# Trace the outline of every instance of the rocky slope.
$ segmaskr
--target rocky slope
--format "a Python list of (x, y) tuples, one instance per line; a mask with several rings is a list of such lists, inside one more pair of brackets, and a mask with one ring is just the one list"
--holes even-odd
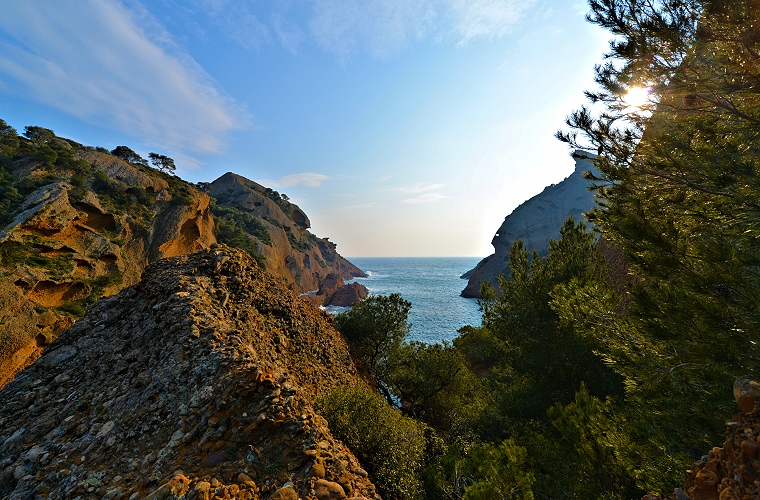
[(229, 206), (252, 215), (262, 222), (261, 234), (252, 234), (256, 251), (261, 254), (267, 271), (284, 279), (290, 288), (301, 293), (318, 290), (328, 274), (335, 274), (344, 279), (366, 276), (362, 271), (337, 253), (335, 244), (324, 238), (318, 238), (308, 231), (311, 223), (305, 213), (296, 205), (288, 201), (280, 194), (255, 182), (233, 173), (227, 173), (208, 185), (207, 189), (220, 205)]
[(366, 473), (348, 449), (331, 437), (326, 421), (311, 408), (315, 398), (336, 386), (360, 383), (345, 342), (331, 326), (329, 317), (297, 298), (281, 281), (260, 270), (246, 252), (214, 244), (211, 249), (150, 264), (140, 283), (89, 307), (86, 316), (60, 336), (41, 358), (0, 391), (0, 498), (163, 499), (302, 499), (378, 498)]
[(477, 266), (461, 277), (468, 280), (468, 284), (461, 294), (464, 297), (480, 297), (480, 289), (483, 283), (488, 281), (498, 288), (498, 275), (509, 273), (508, 265), (509, 247), (517, 240), (522, 240), (528, 250), (536, 250), (543, 255), (548, 249), (548, 240), (559, 238), (559, 230), (565, 220), (572, 214), (575, 220), (582, 220), (582, 214), (594, 207), (594, 195), (588, 189), (590, 182), (582, 177), (583, 171), (594, 170), (593, 161), (595, 155), (577, 149), (572, 155), (576, 162), (575, 171), (560, 183), (548, 187), (541, 193), (523, 203), (507, 216), (491, 242), (496, 252), (481, 261)]

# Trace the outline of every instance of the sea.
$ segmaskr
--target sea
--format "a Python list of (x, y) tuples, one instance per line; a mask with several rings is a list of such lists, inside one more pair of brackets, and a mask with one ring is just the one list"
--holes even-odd
[(412, 303), (409, 319), (411, 331), (408, 339), (424, 342), (429, 344), (452, 340), (458, 335), (457, 330), (466, 325), (481, 326), (481, 316), (477, 299), (464, 298), (459, 295), (468, 282), (459, 277), (477, 265), (481, 258), (475, 257), (434, 257), (428, 258), (406, 257), (356, 257), (347, 259), (367, 273), (368, 277), (354, 280), (368, 287), (370, 293), (386, 295), (397, 293)]

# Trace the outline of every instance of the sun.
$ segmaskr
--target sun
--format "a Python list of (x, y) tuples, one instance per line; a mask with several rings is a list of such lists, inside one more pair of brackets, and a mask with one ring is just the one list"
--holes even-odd
[(628, 91), (623, 98), (623, 102), (629, 106), (639, 108), (648, 103), (651, 91), (651, 87), (631, 87)]

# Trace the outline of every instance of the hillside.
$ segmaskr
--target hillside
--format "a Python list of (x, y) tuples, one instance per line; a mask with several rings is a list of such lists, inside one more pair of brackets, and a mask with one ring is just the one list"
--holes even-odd
[(568, 216), (572, 215), (577, 222), (583, 219), (583, 213), (594, 207), (594, 194), (588, 189), (590, 182), (582, 177), (583, 171), (594, 170), (593, 161), (595, 155), (577, 149), (573, 154), (576, 163), (574, 172), (558, 184), (549, 186), (544, 191), (524, 202), (506, 217), (492, 240), (495, 252), (481, 261), (478, 265), (463, 276), (469, 282), (460, 295), (471, 298), (480, 296), (480, 288), (485, 281), (489, 282), (498, 288), (498, 275), (509, 273), (508, 262), (510, 245), (518, 240), (522, 240), (528, 250), (536, 250), (541, 255), (545, 255), (548, 248), (549, 239), (559, 239), (559, 229)]
[(342, 336), (332, 328), (330, 318), (297, 298), (282, 282), (259, 269), (247, 253), (216, 244), (210, 249), (153, 263), (144, 271), (142, 282), (90, 307), (85, 317), (66, 331), (40, 359), (0, 391), (0, 498), (189, 498), (291, 499), (378, 498), (367, 475), (350, 451), (332, 437), (325, 421), (312, 407), (316, 398), (335, 387), (361, 384)]
[(347, 279), (366, 276), (361, 270), (336, 253), (336, 245), (325, 238), (318, 238), (309, 231), (310, 222), (306, 214), (296, 205), (286, 200), (284, 196), (255, 182), (233, 173), (227, 173), (206, 186), (207, 191), (220, 205), (234, 209), (249, 215), (260, 223), (256, 231), (249, 231), (256, 249), (255, 252), (261, 255), (267, 271), (286, 280), (290, 288), (302, 293), (319, 289), (325, 277), (331, 272)]
[(0, 387), (9, 381), (19, 370), (33, 362), (47, 345), (84, 313), (85, 307), (138, 282), (145, 266), (160, 259), (194, 252), (218, 241), (242, 248), (252, 254), (259, 264), (284, 280), (288, 287), (298, 292), (316, 291), (328, 276), (335, 273), (345, 279), (364, 274), (338, 254), (333, 243), (307, 232), (308, 218), (300, 209), (265, 187), (256, 203), (261, 203), (268, 211), (248, 211), (242, 205), (230, 206), (177, 177), (147, 166), (147, 162), (125, 146), (128, 161), (102, 148), (84, 146), (39, 127), (27, 127), (25, 138), (0, 120), (0, 319)]

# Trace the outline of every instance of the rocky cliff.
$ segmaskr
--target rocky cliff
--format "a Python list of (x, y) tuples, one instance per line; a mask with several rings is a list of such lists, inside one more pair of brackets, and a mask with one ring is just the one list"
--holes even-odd
[(256, 253), (261, 254), (267, 271), (284, 279), (290, 288), (301, 293), (318, 290), (327, 276), (332, 273), (344, 279), (366, 276), (362, 271), (337, 253), (335, 244), (324, 238), (318, 238), (308, 231), (311, 223), (305, 213), (296, 205), (290, 202), (282, 195), (255, 182), (233, 173), (228, 173), (206, 186), (207, 190), (217, 201), (221, 205), (228, 206), (253, 216), (262, 224), (260, 230), (251, 234)]
[[(130, 149), (133, 159), (126, 161), (101, 148), (88, 147), (56, 136), (52, 131), (35, 127), (30, 139), (20, 137), (0, 119), (0, 265), (0, 388), (39, 356), (47, 345), (84, 313), (84, 308), (104, 296), (108, 296), (136, 283), (146, 265), (159, 259), (195, 252), (219, 240), (246, 249), (258, 258), (260, 264), (284, 279), (296, 291), (318, 290), (325, 276), (334, 272), (346, 278), (364, 273), (337, 254), (334, 244), (308, 233), (309, 220), (301, 210), (271, 190), (229, 173), (212, 185), (241, 210), (216, 201), (209, 194), (175, 176), (151, 168)], [(245, 197), (230, 187), (229, 179), (242, 186), (257, 186)]]
[(214, 244), (211, 249), (150, 264), (141, 282), (88, 308), (86, 316), (60, 336), (38, 361), (0, 391), (0, 498), (197, 499), (297, 499), (378, 498), (366, 473), (348, 449), (331, 437), (327, 422), (312, 409), (315, 399), (336, 386), (361, 384), (345, 343), (327, 315), (301, 301), (278, 280), (258, 268), (246, 252)]
[(19, 182), (33, 187), (15, 210), (16, 214), (0, 235), (0, 315), (3, 319), (0, 335), (0, 387), (19, 370), (34, 360), (45, 346), (80, 315), (87, 304), (137, 282), (142, 271), (149, 262), (198, 250), (215, 242), (214, 223), (209, 212), (209, 195), (187, 187), (184, 192), (161, 176), (127, 163), (104, 152), (82, 149), (71, 152), (78, 170), (52, 170), (43, 164), (25, 159), (17, 161), (11, 173)]
[(526, 201), (507, 216), (492, 241), (495, 251), (462, 277), (469, 280), (461, 295), (465, 297), (480, 297), (480, 288), (485, 281), (489, 282), (498, 288), (498, 275), (509, 273), (508, 262), (510, 245), (517, 240), (522, 240), (528, 250), (537, 250), (542, 256), (548, 249), (549, 240), (559, 238), (559, 229), (570, 214), (577, 220), (581, 220), (584, 213), (594, 207), (594, 195), (589, 189), (589, 181), (581, 177), (584, 171), (594, 170), (593, 161), (595, 155), (577, 149), (572, 155), (576, 163), (574, 172), (560, 183), (545, 188), (543, 192)]

